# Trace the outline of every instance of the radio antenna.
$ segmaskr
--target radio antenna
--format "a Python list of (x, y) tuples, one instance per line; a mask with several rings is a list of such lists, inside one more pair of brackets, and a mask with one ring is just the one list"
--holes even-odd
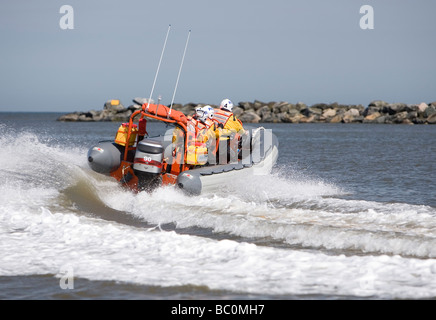
[(187, 49), (188, 44), (191, 32), (191, 30), (189, 30), (185, 46), (181, 63), (178, 74), (175, 87), (173, 94), (173, 95), (171, 103), (170, 108), (168, 115), (168, 119), (171, 113), (174, 101), (175, 96), (177, 89), (180, 76), (184, 61), (185, 56)]
[(147, 110), (148, 110), (151, 100), (155, 86), (157, 78), (161, 64), (167, 41), (169, 33), (171, 28), (171, 23), (168, 27), (167, 33), (165, 39), (163, 48), (161, 54), (157, 70), (155, 76), (151, 91), (149, 99), (147, 103)]

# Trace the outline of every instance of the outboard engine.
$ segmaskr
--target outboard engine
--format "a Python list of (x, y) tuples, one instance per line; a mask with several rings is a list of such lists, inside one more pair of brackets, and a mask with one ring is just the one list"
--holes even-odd
[(138, 189), (150, 191), (160, 186), (161, 184), (161, 176), (163, 161), (163, 157), (164, 149), (161, 143), (151, 140), (143, 140), (138, 143), (135, 155), (133, 168), (134, 172), (138, 179)]

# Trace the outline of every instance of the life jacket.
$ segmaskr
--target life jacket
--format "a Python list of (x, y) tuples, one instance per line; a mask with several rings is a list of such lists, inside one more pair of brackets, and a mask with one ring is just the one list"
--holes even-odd
[(196, 128), (196, 123), (197, 121), (193, 118), (188, 118), (187, 127), (186, 125), (187, 130), (186, 134), (187, 144), (194, 143), (196, 138), (197, 129)]
[(211, 119), (209, 118), (206, 119), (206, 124), (204, 124), (208, 127), (206, 128), (209, 128), (213, 126), (217, 124)]
[(187, 152), (186, 163), (193, 165), (204, 165), (207, 161), (207, 151), (206, 144), (201, 141), (198, 141), (199, 135), (203, 130), (207, 130), (208, 126), (200, 121), (194, 118), (190, 118), (187, 125)]
[(182, 164), (184, 163), (185, 145), (185, 135), (184, 131), (180, 127), (176, 127), (173, 132), (172, 141), (173, 148), (172, 153), (172, 160), (167, 167), (167, 171), (176, 176), (182, 171)]
[(214, 112), (214, 121), (218, 123), (223, 125), (224, 128), (226, 124), (232, 115), (233, 116), (234, 116), (232, 112), (230, 112), (220, 109), (215, 109)]
[(205, 129), (209, 128), (208, 122), (204, 123), (197, 119), (193, 117), (189, 119), (189, 124), (193, 124), (192, 125), (195, 129), (195, 133), (196, 135), (201, 131)]

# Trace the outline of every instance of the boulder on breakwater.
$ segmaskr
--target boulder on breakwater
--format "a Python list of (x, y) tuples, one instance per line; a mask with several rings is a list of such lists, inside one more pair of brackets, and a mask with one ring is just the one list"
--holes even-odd
[[(301, 102), (296, 103), (282, 102), (263, 102), (256, 100), (252, 102), (240, 102), (234, 106), (233, 112), (243, 123), (365, 123), (388, 124), (436, 124), (436, 102), (415, 104), (391, 103), (379, 100), (371, 102), (367, 107), (360, 105), (346, 105), (335, 103), (327, 104), (321, 103), (308, 106)], [(93, 110), (86, 112), (77, 112), (66, 114), (58, 118), (58, 121), (110, 121), (123, 122), (127, 121), (133, 112), (140, 109), (143, 103), (147, 103), (147, 99), (141, 98), (135, 98), (132, 105), (126, 108), (119, 100), (110, 100), (105, 103), (103, 109), (98, 111)], [(203, 103), (190, 103), (186, 104), (174, 104), (173, 108), (188, 115), (192, 115), (196, 107), (207, 105)], [(216, 104), (211, 106), (217, 108)]]

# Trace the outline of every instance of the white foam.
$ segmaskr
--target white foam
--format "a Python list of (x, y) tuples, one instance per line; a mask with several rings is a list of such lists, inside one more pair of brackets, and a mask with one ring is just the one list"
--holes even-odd
[(53, 213), (42, 207), (38, 213), (21, 212), (20, 229), (16, 228), (17, 222), (7, 215), (2, 214), (0, 238), (0, 249), (2, 256), (0, 267), (0, 275), (54, 274), (63, 275), (61, 271), (66, 265), (72, 268), (74, 276), (97, 280), (111, 280), (150, 285), (164, 286), (193, 285), (238, 292), (266, 294), (303, 294), (373, 296), (388, 298), (417, 298), (434, 297), (436, 293), (436, 260), (409, 259), (398, 256), (368, 256), (362, 257), (330, 256), (320, 253), (270, 248), (227, 240), (218, 241), (194, 236), (180, 235), (174, 232), (149, 231), (70, 214)]
[(282, 170), (275, 170), (274, 174), (259, 176), (248, 176), (242, 181), (233, 181), (226, 187), (228, 192), (226, 194), (238, 195), (242, 198), (258, 202), (263, 202), (267, 201), (287, 203), (304, 199), (305, 200), (317, 197), (339, 195), (345, 193), (340, 188), (332, 184), (327, 183), (323, 181), (291, 170), (286, 171)]
[[(214, 289), (257, 294), (300, 294), (373, 296), (385, 298), (435, 298), (436, 292), (436, 253), (436, 215), (435, 208), (402, 204), (385, 204), (367, 201), (345, 200), (331, 197), (343, 192), (335, 186), (321, 181), (292, 177), (268, 176), (220, 193), (189, 197), (172, 188), (162, 188), (151, 194), (144, 193), (134, 194), (123, 190), (111, 179), (101, 178), (83, 168), (86, 161), (83, 150), (66, 150), (44, 144), (31, 134), (21, 134), (13, 141), (1, 137), (0, 165), (0, 275), (57, 274), (60, 278), (62, 268), (66, 265), (71, 266), (75, 276), (96, 280), (111, 280), (158, 286), (199, 285)], [(156, 224), (174, 222), (178, 228), (195, 227), (210, 228), (215, 231), (245, 237), (267, 237), (309, 249), (305, 250), (282, 249), (226, 240), (221, 241), (189, 235), (133, 227), (78, 215), (57, 203), (60, 192), (79, 180), (90, 181), (96, 194), (108, 206)], [(328, 255), (313, 248), (324, 248), (342, 251), (355, 250), (365, 256), (334, 254)]]
[(135, 196), (125, 194), (121, 197), (107, 199), (109, 205), (128, 212), (149, 222), (158, 224), (174, 222), (179, 228), (198, 226), (212, 229), (216, 232), (223, 232), (244, 237), (269, 237), (294, 245), (298, 245), (309, 248), (321, 248), (341, 250), (355, 250), (365, 253), (395, 254), (431, 258), (436, 257), (436, 221), (435, 210), (431, 207), (402, 204), (387, 205), (369, 202), (317, 197), (311, 199), (295, 208), (277, 207), (271, 202), (246, 201), (238, 196), (230, 195), (222, 196), (216, 195), (189, 197), (169, 188), (159, 190), (153, 194), (142, 193)]

